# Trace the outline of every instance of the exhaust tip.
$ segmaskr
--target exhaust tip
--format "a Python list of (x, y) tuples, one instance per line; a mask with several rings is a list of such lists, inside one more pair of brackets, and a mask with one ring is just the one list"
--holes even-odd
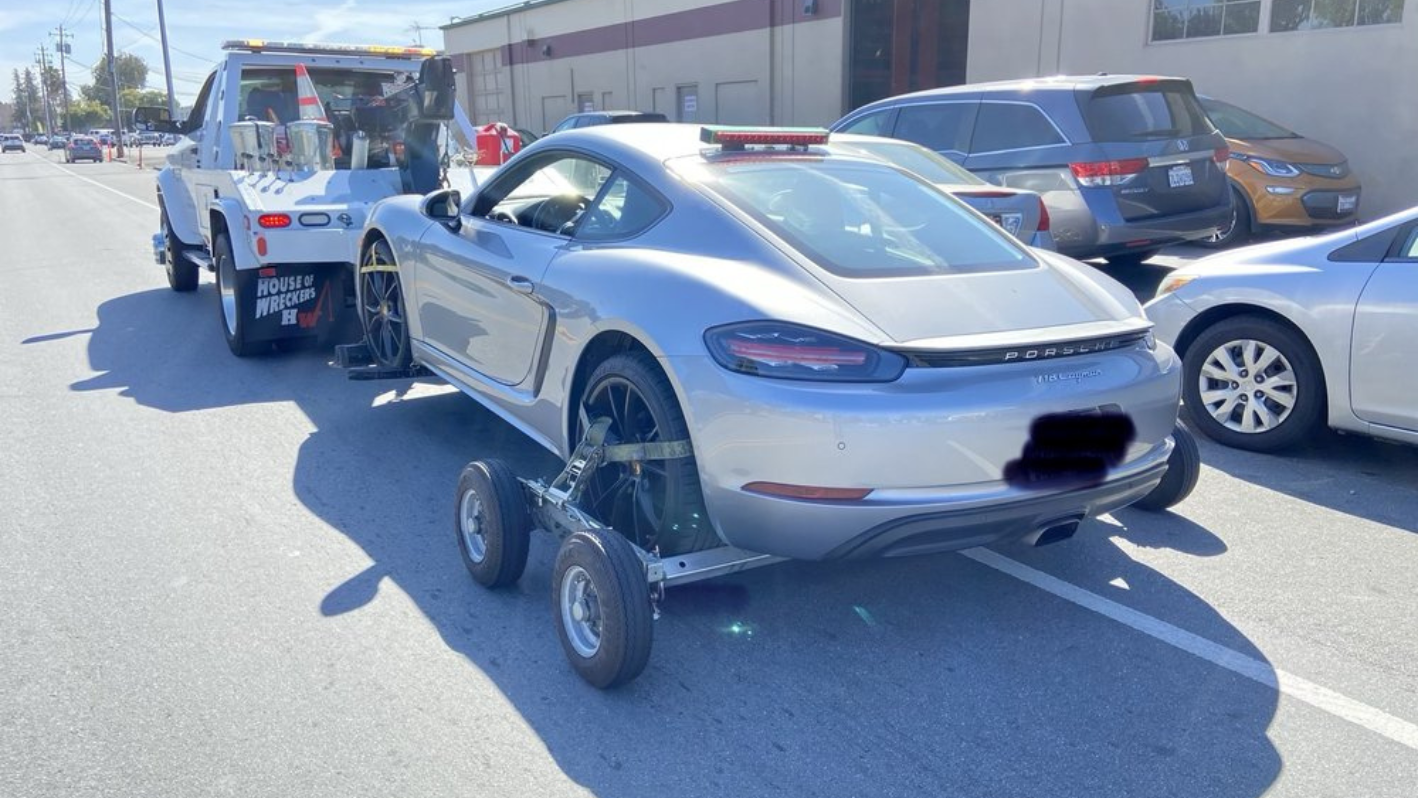
[(1034, 547), (1040, 547), (1066, 540), (1074, 536), (1082, 519), (1073, 519), (1057, 523), (1047, 527), (1038, 532), (1033, 542)]

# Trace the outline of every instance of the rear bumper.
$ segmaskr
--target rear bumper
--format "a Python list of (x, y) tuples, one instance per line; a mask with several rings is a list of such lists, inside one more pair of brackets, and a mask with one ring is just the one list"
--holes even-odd
[(1066, 248), (1060, 244), (1060, 253), (1075, 257), (1103, 257), (1150, 250), (1173, 244), (1206, 238), (1231, 221), (1230, 197), (1228, 192), (1227, 202), (1199, 211), (1134, 221), (1125, 221), (1119, 218), (1111, 220), (1095, 217), (1096, 234), (1091, 243), (1085, 246), (1076, 245)]

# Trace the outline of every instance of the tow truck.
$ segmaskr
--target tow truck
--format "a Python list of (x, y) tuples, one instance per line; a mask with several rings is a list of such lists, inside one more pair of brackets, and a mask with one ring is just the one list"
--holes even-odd
[[(153, 238), (154, 255), (175, 292), (194, 292), (202, 269), (215, 273), (221, 328), (230, 350), (239, 358), (269, 350), (273, 343), (311, 337), (331, 340), (352, 316), (358, 238), (369, 210), (378, 201), (398, 194), (427, 193), (450, 182), (448, 167), (449, 123), (457, 119), (452, 61), (429, 48), (295, 43), (246, 39), (224, 42), (225, 56), (207, 78), (187, 119), (173, 119), (167, 108), (139, 107), (133, 114), (138, 131), (183, 135), (156, 179), (161, 229)], [(473, 170), (462, 170), (457, 181), (471, 181)]]

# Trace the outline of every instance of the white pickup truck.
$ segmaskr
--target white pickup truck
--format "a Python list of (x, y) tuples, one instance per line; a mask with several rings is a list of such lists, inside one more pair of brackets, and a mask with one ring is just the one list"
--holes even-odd
[(157, 178), (161, 232), (154, 236), (155, 257), (165, 265), (170, 286), (181, 293), (196, 290), (202, 268), (215, 272), (223, 334), (232, 352), (240, 357), (270, 349), (272, 342), (312, 336), (329, 337), (353, 307), (358, 239), (368, 211), (378, 200), (404, 193), (428, 193), (447, 179), (443, 152), (455, 106), (451, 61), (426, 48), (315, 45), (247, 40), (224, 43), (225, 57), (206, 80), (187, 120), (172, 120), (165, 108), (137, 108), (134, 125), (141, 131), (182, 134)]

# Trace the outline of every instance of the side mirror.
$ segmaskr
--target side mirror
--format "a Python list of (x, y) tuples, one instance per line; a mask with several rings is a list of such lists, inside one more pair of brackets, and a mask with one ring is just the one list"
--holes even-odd
[(165, 107), (149, 106), (135, 108), (133, 112), (134, 129), (142, 131), (179, 134), (183, 132), (184, 122), (172, 119), (169, 109)]
[(427, 194), (420, 203), (420, 212), (429, 219), (440, 222), (451, 231), (456, 232), (461, 228), (461, 210), (462, 198), (459, 190), (446, 188)]
[(428, 121), (451, 121), (454, 117), (456, 86), (451, 58), (444, 56), (435, 56), (426, 59), (421, 65), (418, 80), (419, 100), (418, 117)]

